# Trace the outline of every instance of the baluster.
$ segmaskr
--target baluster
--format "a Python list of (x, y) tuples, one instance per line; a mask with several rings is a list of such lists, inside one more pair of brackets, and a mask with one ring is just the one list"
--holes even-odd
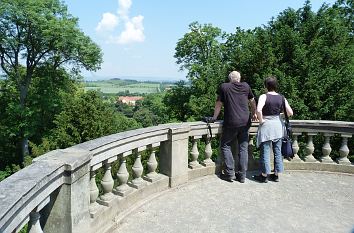
[[(258, 169), (259, 166), (257, 161), (255, 159), (253, 153), (255, 147), (254, 142), (255, 135), (254, 133), (250, 133), (249, 136), (248, 154), (248, 169), (251, 170)], [(236, 157), (238, 157), (237, 155)]]
[(111, 164), (106, 162), (104, 165), (105, 173), (101, 181), (101, 183), (104, 194), (102, 196), (101, 195), (97, 201), (99, 203), (106, 206), (109, 206), (114, 196), (112, 192), (114, 184), (114, 181), (112, 177), (111, 170)]
[(155, 152), (151, 147), (151, 155), (150, 153), (149, 159), (147, 163), (148, 173), (144, 178), (146, 180), (150, 182), (153, 182), (159, 180), (161, 178), (159, 174), (156, 171), (158, 165), (155, 154)]
[(116, 194), (123, 197), (127, 195), (133, 191), (133, 189), (127, 184), (129, 176), (129, 174), (126, 165), (126, 157), (122, 157), (121, 162), (121, 164), (116, 175), (117, 175), (118, 180), (120, 185), (116, 187), (113, 191)]
[(133, 187), (138, 189), (144, 187), (146, 184), (142, 177), (143, 171), (143, 167), (141, 161), (141, 156), (139, 153), (136, 159), (132, 168), (133, 172), (133, 177), (135, 178), (131, 181), (130, 185)]
[(249, 145), (250, 147), (254, 147), (254, 140), (255, 134), (251, 133), (249, 135)]
[(28, 228), (27, 232), (30, 233), (43, 233), (43, 231), (40, 225), (40, 220), (39, 222), (40, 216), (39, 211), (38, 213), (36, 208), (35, 210), (32, 211), (29, 216), (30, 216), (30, 219), (28, 224)]
[(213, 166), (215, 163), (211, 160), (212, 152), (211, 143), (211, 139), (208, 135), (205, 137), (206, 141), (205, 154), (205, 158), (203, 162), (202, 163), (203, 166)]
[(334, 135), (332, 134), (326, 133), (324, 134), (325, 140), (322, 149), (322, 155), (320, 159), (321, 162), (326, 163), (333, 163), (333, 161), (330, 156), (330, 154), (332, 150), (330, 143), (330, 137)]
[(302, 134), (300, 133), (293, 133), (293, 141), (292, 146), (294, 154), (294, 158), (290, 161), (295, 162), (303, 162), (298, 155), (298, 152), (300, 148), (299, 147), (298, 140), (298, 136)]
[(189, 164), (189, 168), (193, 169), (201, 167), (201, 166), (198, 161), (198, 159), (199, 153), (197, 143), (198, 145), (198, 139), (195, 137), (193, 137), (192, 140), (192, 149), (190, 153), (192, 161)]
[(313, 154), (315, 147), (314, 149), (313, 140), (313, 136), (317, 135), (315, 134), (317, 133), (310, 133), (306, 134), (308, 135), (308, 141), (306, 147), (306, 153), (305, 162), (319, 162), (314, 158)]
[(341, 164), (346, 164), (350, 165), (351, 163), (347, 157), (350, 151), (349, 150), (348, 145), (347, 147), (348, 138), (351, 138), (351, 135), (342, 134), (341, 136), (342, 138), (342, 144), (339, 150), (339, 154), (340, 154), (338, 159), (337, 160), (338, 163)]
[(99, 193), (99, 190), (96, 183), (96, 172), (91, 170), (90, 175), (90, 207), (89, 207), (91, 215), (94, 214), (99, 206), (97, 202), (96, 201), (98, 197)]

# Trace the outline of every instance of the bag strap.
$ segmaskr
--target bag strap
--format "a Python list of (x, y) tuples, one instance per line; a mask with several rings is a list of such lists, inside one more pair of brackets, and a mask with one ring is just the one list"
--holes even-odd
[(212, 131), (210, 123), (208, 121), (207, 125), (209, 130), (210, 136), (211, 139), (212, 137)]
[(290, 128), (290, 124), (288, 115), (286, 109), (285, 102), (285, 98), (286, 97), (282, 96), (283, 97), (282, 99), (283, 105), (283, 109), (285, 117), (285, 127), (286, 133), (288, 138), (291, 137), (291, 130), (288, 128)]

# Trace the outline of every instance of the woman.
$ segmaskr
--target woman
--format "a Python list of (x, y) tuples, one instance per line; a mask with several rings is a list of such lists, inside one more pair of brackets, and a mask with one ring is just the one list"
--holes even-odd
[[(280, 115), (284, 108), (283, 105), (283, 101), (285, 102), (285, 106), (288, 116), (292, 116), (293, 112), (285, 97), (277, 93), (277, 79), (273, 77), (266, 78), (264, 83), (268, 93), (260, 95), (257, 107), (257, 116), (259, 120), (259, 126), (257, 134), (257, 147), (260, 147), (261, 151), (260, 164), (262, 173), (254, 177), (258, 181), (264, 183), (268, 182), (268, 175), (271, 180), (278, 182), (279, 180), (279, 173), (283, 172), (283, 160), (281, 152), (282, 139), (284, 131), (284, 125)], [(270, 160), (271, 146), (274, 153), (274, 174), (271, 175)]]

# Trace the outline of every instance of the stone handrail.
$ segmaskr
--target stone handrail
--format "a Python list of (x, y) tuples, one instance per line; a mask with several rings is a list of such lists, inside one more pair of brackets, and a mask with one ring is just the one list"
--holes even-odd
[[(211, 135), (204, 122), (192, 122), (190, 123), (167, 124), (124, 132), (96, 139), (62, 150), (52, 151), (36, 159), (34, 163), (11, 176), (0, 183), (0, 232), (17, 232), (28, 222), (28, 232), (34, 233), (41, 232), (107, 232), (116, 227), (120, 220), (139, 202), (155, 195), (166, 189), (180, 185), (198, 177), (216, 173), (221, 161), (212, 161)], [(348, 141), (354, 133), (354, 122), (316, 121), (293, 120), (293, 147), (296, 157), (291, 161), (286, 161), (284, 166), (288, 169), (310, 169), (354, 173), (354, 166), (349, 161), (347, 157), (349, 153)], [(330, 140), (335, 135), (339, 135), (342, 139), (338, 160), (333, 161), (330, 155), (332, 150)], [(321, 155), (314, 155), (313, 137), (321, 133), (324, 138)], [(302, 161), (298, 156), (300, 136), (306, 135), (306, 154)], [(213, 137), (222, 133), (222, 122), (217, 122), (210, 125)], [(253, 147), (253, 140), (259, 123), (253, 123), (250, 129), (250, 152)], [(142, 161), (141, 151), (149, 154), (148, 161)], [(204, 152), (200, 153), (198, 147), (199, 143), (205, 143)], [(134, 163), (130, 168), (127, 159), (133, 159)], [(250, 153), (250, 170), (255, 163), (251, 162), (253, 158)], [(99, 181), (96, 175), (103, 173), (103, 177)], [(117, 172), (113, 175), (113, 168), (118, 166)], [(100, 192), (98, 186), (102, 186)], [(202, 160), (200, 154), (204, 155)]]
[[(52, 151), (40, 157), (31, 165), (23, 169), (9, 177), (0, 183), (0, 232), (17, 232), (29, 221), (33, 229), (41, 229), (39, 222), (39, 211), (41, 211), (43, 216), (47, 214), (45, 209), (53, 205), (54, 199), (50, 196), (54, 197), (59, 191), (71, 186), (71, 184), (80, 182), (84, 176), (86, 170), (89, 169), (89, 163), (92, 156), (90, 152), (77, 150), (69, 148), (65, 150), (58, 150)], [(63, 212), (70, 210), (70, 204), (61, 206)], [(78, 217), (77, 222), (81, 221)], [(70, 195), (67, 200), (70, 201)], [(42, 231), (33, 231), (37, 233)]]

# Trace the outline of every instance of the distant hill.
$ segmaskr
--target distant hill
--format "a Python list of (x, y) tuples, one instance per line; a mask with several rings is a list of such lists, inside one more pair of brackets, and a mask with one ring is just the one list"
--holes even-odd
[(162, 77), (144, 76), (121, 76), (119, 77), (84, 77), (84, 80), (87, 81), (94, 81), (113, 80), (133, 80), (141, 82), (170, 82), (174, 83), (180, 80), (182, 80), (175, 77)]

